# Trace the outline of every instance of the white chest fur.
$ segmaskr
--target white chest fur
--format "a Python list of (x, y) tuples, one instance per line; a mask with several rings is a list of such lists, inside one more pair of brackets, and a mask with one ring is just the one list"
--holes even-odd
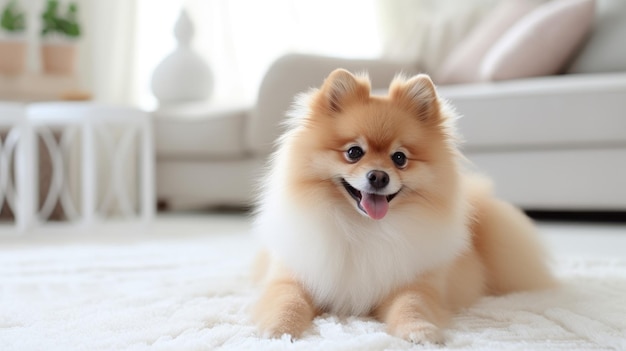
[(309, 291), (316, 305), (327, 311), (343, 315), (363, 315), (368, 313), (392, 290), (412, 281), (422, 273), (452, 260), (467, 244), (468, 236), (463, 223), (438, 223), (430, 219), (391, 213), (382, 220), (376, 221), (360, 216), (347, 216), (331, 211), (299, 211), (292, 207), (270, 202), (263, 208), (256, 221), (254, 230), (271, 252), (290, 269)]

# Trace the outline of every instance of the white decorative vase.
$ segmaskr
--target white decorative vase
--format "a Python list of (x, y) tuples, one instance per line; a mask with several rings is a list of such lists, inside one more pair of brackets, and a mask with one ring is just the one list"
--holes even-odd
[(175, 25), (174, 34), (177, 41), (177, 48), (167, 56), (163, 60), (155, 69), (152, 76), (151, 85), (152, 91), (161, 106), (173, 105), (178, 103), (209, 100), (213, 91), (213, 74), (208, 64), (196, 53), (192, 50), (191, 45), (194, 29), (187, 12), (183, 9)]

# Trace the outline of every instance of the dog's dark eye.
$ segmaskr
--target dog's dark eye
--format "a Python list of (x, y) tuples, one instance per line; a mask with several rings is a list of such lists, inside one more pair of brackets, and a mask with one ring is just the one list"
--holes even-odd
[(364, 152), (362, 148), (358, 146), (353, 146), (348, 149), (345, 154), (349, 162), (355, 162), (357, 161), (363, 156)]
[(392, 155), (392, 159), (394, 163), (398, 168), (402, 168), (406, 166), (407, 162), (407, 158), (405, 154), (401, 152), (396, 152)]

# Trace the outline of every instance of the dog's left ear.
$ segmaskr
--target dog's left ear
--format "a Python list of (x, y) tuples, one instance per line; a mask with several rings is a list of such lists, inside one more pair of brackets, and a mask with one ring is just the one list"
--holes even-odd
[(401, 76), (397, 76), (392, 82), (389, 89), (389, 96), (395, 101), (403, 105), (417, 116), (420, 120), (427, 121), (436, 118), (439, 114), (439, 99), (434, 84), (428, 75), (424, 74), (419, 74), (407, 80)]
[(331, 115), (340, 112), (349, 104), (355, 102), (361, 102), (365, 101), (369, 98), (370, 90), (370, 83), (368, 77), (358, 77), (346, 70), (342, 69), (336, 69), (327, 77), (319, 91), (317, 99), (317, 107), (322, 109), (325, 112)]

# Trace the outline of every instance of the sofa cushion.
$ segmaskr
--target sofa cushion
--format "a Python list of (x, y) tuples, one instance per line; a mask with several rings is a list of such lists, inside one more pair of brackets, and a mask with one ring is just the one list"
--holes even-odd
[(234, 158), (241, 158), (246, 156), (247, 150), (243, 141), (244, 127), (249, 115), (249, 108), (229, 108), (213, 107), (201, 104), (189, 104), (174, 108), (162, 109), (153, 113), (155, 138), (157, 157), (162, 158), (194, 159), (203, 158), (221, 159)]
[(512, 0), (510, 1), (501, 1), (452, 51), (445, 60), (436, 74), (434, 78), (437, 84), (450, 84), (469, 83), (478, 81), (480, 65), (485, 55), (491, 47), (505, 31), (511, 27), (514, 23), (537, 7), (538, 2), (531, 0)]
[(480, 69), (481, 80), (487, 81), (512, 79), (559, 74), (589, 33), (594, 16), (595, 0), (555, 0), (542, 5), (520, 20), (509, 29), (493, 46), (485, 56)]
[(570, 67), (569, 73), (592, 73), (605, 72), (626, 71), (626, 1), (622, 0), (597, 0), (596, 11), (592, 34)]
[(626, 73), (617, 74), (571, 75), (545, 77), (485, 84), (446, 86), (439, 88), (440, 95), (452, 102), (461, 117), (458, 122), (460, 133), (465, 141), (464, 148), (468, 150), (486, 150), (493, 151), (518, 150), (532, 150), (558, 148), (594, 147), (612, 145), (624, 145), (626, 138)]

